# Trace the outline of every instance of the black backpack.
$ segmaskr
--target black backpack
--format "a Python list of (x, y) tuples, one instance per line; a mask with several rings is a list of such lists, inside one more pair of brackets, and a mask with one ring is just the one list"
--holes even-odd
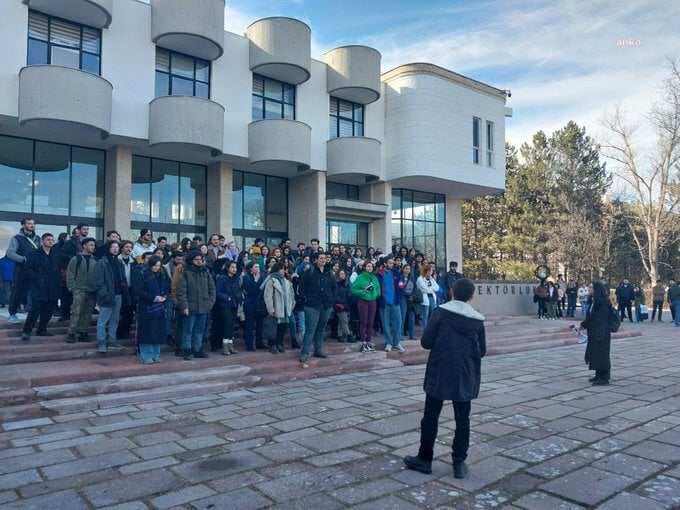
[(621, 324), (621, 319), (619, 314), (614, 308), (610, 306), (609, 315), (607, 319), (607, 328), (610, 333), (613, 333), (618, 331)]

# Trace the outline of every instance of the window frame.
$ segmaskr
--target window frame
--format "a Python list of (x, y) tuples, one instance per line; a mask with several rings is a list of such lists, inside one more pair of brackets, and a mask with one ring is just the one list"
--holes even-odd
[[(78, 70), (95, 74), (101, 77), (102, 53), (103, 42), (101, 29), (55, 16), (31, 9), (29, 9), (28, 18), (28, 25), (30, 28), (31, 16), (42, 16), (47, 18), (47, 32), (45, 41), (30, 36), (30, 30), (27, 30), (27, 50), (26, 59), (27, 65), (64, 65), (62, 64), (52, 64), (52, 47), (63, 48), (73, 50), (73, 47), (66, 45), (52, 42), (52, 26), (54, 21), (77, 28), (79, 33), (78, 46), (77, 50), (79, 63)], [(47, 61), (41, 64), (29, 63), (30, 45), (32, 40), (47, 45)], [(83, 48), (83, 33), (84, 29), (95, 31), (98, 35), (99, 42), (98, 47), (99, 53), (94, 53)], [(83, 53), (98, 57), (98, 68), (96, 73), (87, 69), (83, 69)], [(63, 67), (72, 67), (68, 66)]]
[[(154, 91), (155, 97), (160, 97), (177, 95), (178, 96), (197, 97), (207, 99), (211, 99), (212, 62), (179, 52), (158, 46), (156, 46), (154, 75), (155, 79), (155, 87)], [(193, 64), (193, 78), (188, 78), (182, 74), (173, 73), (173, 58), (182, 57), (192, 60)], [(173, 94), (173, 77), (192, 82), (192, 94)], [(167, 76), (167, 93), (160, 96), (155, 94), (158, 87), (158, 73)], [(197, 63), (199, 62), (207, 64), (208, 74), (207, 82), (197, 78)], [(168, 71), (158, 69), (158, 58), (159, 52), (166, 52), (168, 56)], [(198, 83), (207, 85), (208, 91), (207, 97), (196, 93)]]
[(475, 116), (473, 117), (472, 136), (472, 160), (473, 164), (480, 165), (482, 164), (481, 157), (481, 140), (482, 136), (481, 129), (481, 118)]
[[(334, 127), (329, 125), (330, 130), (329, 137), (331, 139), (343, 137), (363, 137), (365, 132), (365, 105), (346, 100), (333, 96), (329, 96), (329, 110), (330, 122), (334, 121)], [(352, 131), (352, 135), (341, 135), (340, 125), (342, 121), (351, 123)], [(341, 115), (341, 104), (351, 107), (351, 118), (345, 115)], [(356, 115), (358, 109), (361, 113), (361, 120), (357, 120)], [(334, 104), (336, 113), (333, 113), (333, 106)]]
[(487, 120), (486, 123), (486, 165), (489, 167), (493, 167), (494, 153), (493, 147), (494, 145), (494, 122)]
[[(326, 197), (331, 199), (336, 198), (347, 200), (359, 201), (359, 186), (330, 181), (326, 181)], [(329, 184), (331, 189), (329, 191)]]
[[(260, 120), (271, 119), (296, 120), (296, 105), (297, 93), (295, 85), (254, 73), (252, 76), (251, 99), (251, 115), (253, 121)], [(281, 100), (267, 96), (267, 83), (271, 85), (281, 84)], [(267, 105), (280, 105), (280, 116), (267, 116), (267, 112), (273, 110), (268, 110)], [(262, 116), (256, 118), (252, 113), (255, 108), (255, 99), (261, 100), (261, 107), (257, 107)], [(255, 85), (259, 80), (262, 84), (262, 93), (255, 93)], [(292, 107), (292, 118), (286, 115), (286, 106)], [(291, 92), (292, 96), (292, 101), (285, 100), (287, 90)]]

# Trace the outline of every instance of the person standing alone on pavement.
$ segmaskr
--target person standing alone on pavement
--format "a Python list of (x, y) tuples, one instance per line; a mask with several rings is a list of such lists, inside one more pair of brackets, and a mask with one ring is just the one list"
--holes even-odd
[(423, 387), (426, 394), (424, 414), (421, 423), (420, 449), (417, 456), (406, 456), (403, 460), (408, 468), (427, 474), (431, 473), (434, 443), (436, 439), (440, 414), (444, 400), (452, 400), (456, 426), (452, 448), (454, 478), (464, 478), (467, 472), (465, 461), (469, 445), (471, 400), (478, 397), (481, 380), (481, 359), (486, 352), (484, 317), (470, 306), (469, 301), (473, 298), (475, 286), (468, 278), (460, 278), (453, 284), (453, 300), (438, 307), (433, 313), (422, 335), (421, 344), (423, 348), (430, 350)]

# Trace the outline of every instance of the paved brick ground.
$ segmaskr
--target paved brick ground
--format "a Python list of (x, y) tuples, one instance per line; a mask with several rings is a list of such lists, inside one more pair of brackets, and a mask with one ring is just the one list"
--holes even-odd
[(586, 380), (591, 374), (583, 363), (583, 345), (489, 357), (484, 361), (482, 395), (473, 404), (473, 430), (469, 478), (455, 481), (450, 468), (451, 406), (443, 413), (432, 476), (403, 469), (401, 457), (416, 452), (423, 396), (421, 388), (424, 366), (384, 369), (199, 396), (3, 423), (0, 435), (0, 507), (4, 509), (95, 508), (145, 509), (190, 508), (308, 508), (316, 510), (349, 507), (361, 509), (457, 508), (552, 509), (597, 508), (614, 510), (680, 508), (680, 330), (667, 323), (647, 325), (643, 337), (615, 341), (613, 347), (612, 385), (592, 388)]

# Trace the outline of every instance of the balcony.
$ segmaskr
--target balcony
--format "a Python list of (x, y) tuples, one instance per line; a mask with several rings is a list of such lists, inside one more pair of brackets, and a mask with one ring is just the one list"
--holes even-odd
[(345, 184), (359, 185), (386, 179), (381, 166), (381, 143), (377, 139), (362, 137), (339, 137), (327, 141), (327, 178), (337, 182), (341, 182)]
[(151, 101), (149, 105), (149, 144), (152, 146), (160, 144), (183, 144), (209, 149), (213, 157), (221, 154), (223, 149), (224, 129), (224, 108), (219, 104), (207, 99), (190, 96), (162, 96)]
[(112, 12), (113, 0), (22, 0), (30, 8), (41, 12), (100, 29), (109, 27), (112, 19)]
[(295, 120), (277, 119), (264, 119), (251, 122), (249, 126), (249, 163), (257, 163), (264, 170), (275, 170), (278, 176), (292, 177), (303, 171), (309, 170), (311, 159), (311, 128), (306, 124)]
[(373, 102), (379, 99), (381, 90), (380, 73), (381, 54), (375, 49), (364, 46), (353, 45), (336, 48), (325, 54), (325, 61), (327, 65), (327, 90), (330, 95), (346, 100), (365, 105)]
[(224, 48), (224, 20), (225, 4), (224, 0), (152, 0), (151, 4), (152, 10), (151, 39), (158, 46), (207, 60), (215, 60), (223, 54)]
[(248, 26), (246, 35), (250, 41), (250, 52), (249, 59), (251, 71), (258, 74), (284, 82), (297, 85), (308, 80), (311, 74), (311, 31), (308, 25), (298, 20), (281, 17), (264, 18)]
[(37, 65), (22, 68), (19, 74), (19, 97), (18, 120), (21, 125), (28, 123), (47, 123), (54, 121), (80, 125), (99, 130), (103, 139), (110, 134), (111, 126), (112, 94), (113, 87), (106, 79), (91, 73), (67, 67), (52, 65)]

